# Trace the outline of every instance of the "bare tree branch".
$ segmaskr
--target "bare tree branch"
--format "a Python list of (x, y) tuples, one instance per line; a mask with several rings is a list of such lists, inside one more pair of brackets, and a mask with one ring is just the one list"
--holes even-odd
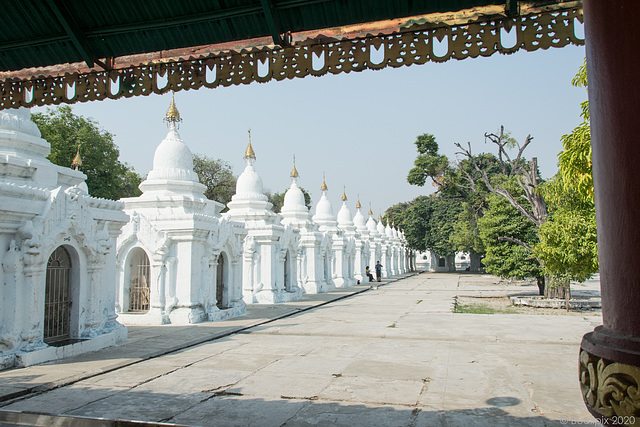
[(525, 242), (519, 239), (511, 237), (499, 236), (498, 239), (500, 241), (505, 241), (520, 245), (521, 246), (528, 250), (529, 252), (533, 253), (533, 250), (530, 245), (529, 245)]
[[(467, 143), (468, 148), (464, 148), (460, 143), (454, 143), (462, 151), (455, 153), (466, 156), (477, 171), (490, 192), (503, 196), (514, 207), (539, 228), (545, 222), (548, 215), (544, 198), (536, 192), (535, 187), (541, 182), (537, 168), (537, 160), (535, 156), (528, 164), (528, 170), (521, 165), (523, 152), (533, 139), (529, 134), (522, 146), (516, 141), (518, 148), (518, 155), (512, 160), (505, 148), (507, 143), (504, 139), (504, 127), (501, 125), (500, 134), (485, 133), (485, 139), (495, 144), (498, 148), (498, 159), (502, 173), (510, 177), (515, 177), (518, 184), (524, 192), (531, 208), (531, 212), (524, 207), (512, 194), (500, 185), (494, 187), (490, 182), (488, 175), (478, 164), (472, 154), (470, 142)], [(507, 163), (510, 169), (507, 173)]]

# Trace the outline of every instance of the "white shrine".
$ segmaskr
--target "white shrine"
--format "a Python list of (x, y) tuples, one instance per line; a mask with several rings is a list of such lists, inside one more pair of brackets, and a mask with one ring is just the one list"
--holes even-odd
[(346, 187), (342, 196), (342, 205), (337, 216), (337, 226), (343, 232), (340, 243), (342, 250), (342, 260), (341, 265), (336, 265), (336, 269), (339, 269), (337, 276), (342, 278), (342, 283), (335, 283), (339, 287), (349, 287), (355, 285), (357, 282), (354, 271), (356, 262), (356, 228), (347, 204)]
[(361, 211), (361, 205), (360, 200), (358, 200), (356, 206), (357, 211), (353, 219), (356, 231), (355, 242), (355, 249), (356, 251), (354, 267), (354, 277), (361, 283), (369, 282), (366, 274), (366, 267), (372, 268), (374, 267), (369, 265), (371, 255), (370, 250), (371, 246), (370, 239), (370, 233), (367, 227), (365, 218)]
[(298, 263), (298, 283), (304, 293), (314, 294), (328, 291), (327, 277), (329, 278), (329, 271), (325, 269), (327, 264), (325, 255), (329, 248), (329, 239), (318, 230), (318, 226), (311, 220), (311, 215), (306, 205), (304, 195), (297, 183), (299, 175), (295, 165), (294, 157), (294, 165), (290, 175), (292, 182), (284, 197), (284, 201), (281, 210), (282, 224), (291, 227), (299, 236)]
[(244, 157), (246, 164), (245, 171), (237, 178), (236, 193), (228, 204), (229, 211), (224, 215), (232, 220), (243, 223), (248, 234), (244, 241), (242, 289), (245, 302), (249, 304), (258, 303), (278, 303), (296, 300), (301, 297), (302, 291), (298, 284), (297, 277), (299, 236), (290, 225), (281, 225), (281, 217), (271, 210), (272, 205), (264, 194), (262, 180), (253, 165), (257, 158), (252, 146), (249, 130), (249, 142)]
[[(42, 138), (36, 125), (31, 121), (29, 109), (0, 111), (0, 209), (2, 220), (0, 231), (0, 256), (2, 264), (2, 285), (0, 289), (0, 369), (15, 366), (25, 366), (96, 350), (115, 344), (126, 339), (128, 330), (115, 320), (115, 241), (128, 218), (122, 210), (123, 203), (91, 197), (88, 193), (84, 173), (52, 164), (46, 157), (50, 152), (50, 144)], [(75, 162), (80, 163), (80, 157), (76, 156)]]
[(155, 151), (152, 169), (139, 187), (143, 193), (140, 197), (122, 199), (131, 220), (118, 240), (118, 281), (116, 307), (123, 321), (128, 324), (186, 324), (217, 320), (244, 314), (246, 310), (242, 292), (242, 242), (246, 233), (242, 225), (220, 216), (224, 205), (207, 199), (204, 195), (205, 188), (194, 171), (192, 153), (177, 132), (181, 119), (173, 98), (165, 119), (169, 128), (168, 134)]
[(344, 242), (342, 238), (343, 232), (337, 226), (337, 222), (330, 202), (327, 196), (328, 189), (324, 177), (321, 187), (322, 195), (316, 206), (316, 212), (312, 219), (314, 223), (318, 225), (319, 231), (323, 234), (321, 246), (322, 263), (326, 285), (326, 291), (334, 289), (338, 287), (344, 286), (344, 279), (342, 273)]

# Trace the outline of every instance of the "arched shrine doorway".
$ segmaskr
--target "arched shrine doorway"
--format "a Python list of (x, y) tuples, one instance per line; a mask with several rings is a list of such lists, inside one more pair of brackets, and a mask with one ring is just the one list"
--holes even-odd
[(292, 286), (291, 285), (291, 277), (290, 270), (291, 266), (290, 257), (290, 252), (288, 249), (285, 254), (284, 263), (284, 286), (286, 291), (291, 291)]
[(62, 245), (54, 250), (47, 263), (45, 289), (44, 326), (43, 341), (48, 344), (59, 342), (70, 338), (71, 310), (72, 301), (71, 286), (71, 278), (72, 266), (71, 257), (68, 251)]
[(226, 291), (226, 287), (228, 283), (228, 268), (226, 259), (226, 254), (220, 253), (218, 260), (217, 268), (216, 287), (216, 304), (218, 308), (222, 309), (228, 307), (224, 300)]
[(141, 248), (135, 248), (132, 252), (129, 266), (130, 270), (129, 301), (129, 312), (145, 312), (149, 310), (150, 306), (150, 264), (149, 259), (145, 251)]

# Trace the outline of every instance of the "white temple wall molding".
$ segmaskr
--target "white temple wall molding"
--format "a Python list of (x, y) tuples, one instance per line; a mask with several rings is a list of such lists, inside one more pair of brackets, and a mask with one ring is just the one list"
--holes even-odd
[(115, 240), (128, 218), (123, 212), (121, 203), (88, 196), (84, 173), (51, 164), (46, 158), (51, 146), (42, 138), (27, 109), (0, 111), (0, 212), (3, 218), (0, 233), (3, 286), (0, 290), (0, 369), (15, 366), (26, 366), (103, 348), (126, 339), (127, 331), (116, 319), (114, 307), (115, 287)]

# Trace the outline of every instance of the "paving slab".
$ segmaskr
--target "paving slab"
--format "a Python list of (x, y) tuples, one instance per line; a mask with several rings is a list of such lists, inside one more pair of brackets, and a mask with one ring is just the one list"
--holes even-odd
[[(531, 284), (506, 283), (487, 275), (429, 273), (407, 277), (361, 293), (341, 290), (332, 302), (329, 294), (291, 306), (260, 306), (244, 319), (238, 318), (212, 324), (170, 328), (156, 327), (132, 327), (132, 342), (84, 357), (20, 370), (0, 372), (0, 385), (13, 392), (39, 385), (43, 391), (0, 403), (0, 410), (151, 421), (186, 425), (361, 426), (379, 425), (390, 426), (505, 425), (556, 426), (567, 420), (593, 420), (582, 403), (577, 374), (577, 359), (580, 337), (602, 321), (596, 312), (584, 316), (499, 314), (494, 315), (452, 314), (453, 299), (462, 293), (473, 296), (504, 296), (516, 292), (530, 292)], [(136, 358), (123, 358), (127, 344)], [(47, 391), (46, 386), (59, 381), (56, 389)], [(159, 346), (166, 335), (167, 349)], [(152, 343), (144, 353), (145, 343)], [(299, 307), (316, 307), (301, 311)]]

